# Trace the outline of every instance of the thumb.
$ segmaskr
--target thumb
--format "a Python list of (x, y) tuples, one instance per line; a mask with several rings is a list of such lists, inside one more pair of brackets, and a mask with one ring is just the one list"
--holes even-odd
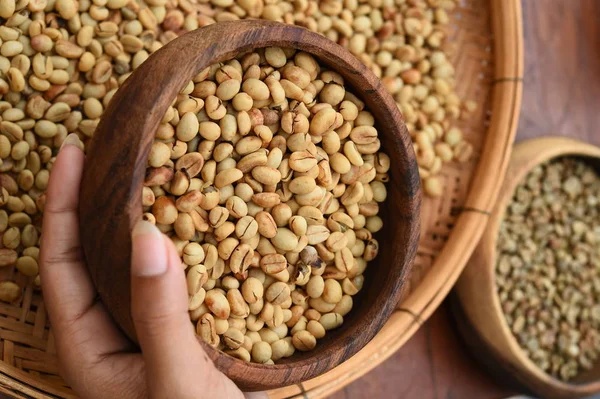
[(187, 294), (184, 272), (174, 246), (171, 241), (152, 224), (146, 221), (139, 221), (132, 230), (132, 254), (131, 277), (132, 316), (138, 339), (148, 368), (157, 372), (166, 367), (181, 365), (183, 359), (190, 355), (189, 348), (198, 346), (193, 328), (188, 315)]
[(148, 388), (151, 397), (184, 397), (239, 398), (243, 395), (232, 382), (218, 371), (198, 343), (188, 312), (187, 286), (183, 268), (174, 244), (151, 223), (141, 220), (135, 226), (132, 232), (132, 263), (131, 267), (132, 317), (146, 367)]

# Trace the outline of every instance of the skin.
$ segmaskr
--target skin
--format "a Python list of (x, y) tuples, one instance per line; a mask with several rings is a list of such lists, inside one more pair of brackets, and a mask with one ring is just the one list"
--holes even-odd
[[(119, 330), (100, 301), (84, 263), (79, 238), (77, 209), (80, 184), (85, 156), (79, 148), (77, 136), (70, 135), (62, 146), (50, 177), (43, 226), (44, 239), (41, 249), (41, 267), (40, 272), (43, 292), (54, 334), (62, 376), (82, 398), (203, 398), (245, 398), (242, 393), (230, 379), (216, 369), (198, 342), (187, 312), (187, 294), (184, 271), (174, 245), (149, 222), (139, 222), (132, 233), (132, 313), (142, 353)], [(253, 398), (267, 398), (263, 393), (255, 393), (244, 396)]]

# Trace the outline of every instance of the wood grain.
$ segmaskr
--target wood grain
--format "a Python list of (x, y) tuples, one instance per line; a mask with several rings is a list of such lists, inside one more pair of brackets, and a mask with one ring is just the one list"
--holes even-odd
[(523, 0), (525, 47), (525, 69), (523, 107), (519, 124), (518, 140), (552, 134), (573, 137), (596, 145), (600, 144), (600, 112), (598, 112), (598, 95), (600, 91), (600, 2), (596, 0)]
[(419, 236), (420, 186), (417, 166), (411, 140), (395, 103), (377, 78), (351, 54), (335, 43), (305, 29), (271, 22), (246, 20), (212, 25), (189, 33), (173, 41), (155, 53), (137, 69), (116, 94), (103, 116), (88, 151), (81, 192), (80, 225), (87, 264), (99, 294), (116, 321), (131, 339), (135, 341), (135, 330), (131, 320), (129, 272), (132, 228), (142, 215), (141, 194), (149, 149), (160, 121), (172, 100), (184, 85), (206, 67), (252, 49), (273, 46), (290, 47), (309, 52), (340, 73), (372, 112), (380, 128), (383, 147), (392, 160), (388, 198), (382, 210), (386, 223), (381, 233), (390, 244), (382, 246), (377, 259), (367, 272), (366, 282), (343, 326), (320, 341), (318, 350), (296, 355), (272, 366), (243, 362), (204, 345), (217, 366), (245, 390), (262, 390), (303, 381), (323, 373), (352, 356), (374, 337), (389, 317), (398, 302), (402, 287), (415, 255)]
[[(598, 94), (600, 90), (600, 0), (522, 0), (525, 50), (525, 69), (523, 85), (523, 102), (517, 135), (517, 141), (549, 134), (574, 137), (600, 146), (600, 113), (598, 109)], [(471, 356), (461, 339), (457, 334), (454, 319), (448, 316), (450, 306), (446, 301), (405, 346), (375, 370), (349, 385), (330, 398), (337, 399), (350, 399), (399, 397), (407, 399), (469, 398), (496, 399), (504, 398), (525, 391), (508, 387), (505, 382), (489, 376)], [(427, 334), (431, 334), (431, 342), (445, 342), (434, 348), (427, 339)], [(429, 355), (435, 349), (436, 356)], [(448, 376), (457, 376), (455, 381)]]

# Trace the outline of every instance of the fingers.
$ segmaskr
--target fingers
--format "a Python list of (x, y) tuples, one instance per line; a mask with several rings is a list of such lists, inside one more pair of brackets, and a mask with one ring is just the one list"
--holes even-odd
[(141, 397), (145, 392), (142, 356), (118, 353), (130, 349), (131, 344), (117, 329), (101, 302), (95, 301), (96, 292), (83, 260), (79, 237), (78, 212), (80, 184), (83, 170), (84, 156), (79, 138), (72, 133), (66, 138), (54, 164), (49, 182), (43, 223), (40, 270), (44, 300), (50, 317), (63, 377), (83, 397), (91, 398), (108, 397)]
[[(146, 365), (149, 391), (153, 397), (190, 397), (243, 398), (242, 394), (232, 382), (216, 369), (197, 341), (195, 333), (187, 311), (188, 301), (184, 270), (173, 243), (149, 222), (141, 221), (135, 227), (132, 234), (132, 314), (137, 335)], [(192, 386), (188, 381), (195, 381)]]
[[(80, 245), (78, 222), (78, 205), (80, 183), (83, 170), (84, 155), (79, 147), (81, 143), (76, 135), (68, 135), (58, 155), (51, 174), (47, 192), (47, 200), (44, 214), (41, 251), (40, 274), (44, 298), (49, 314), (61, 360), (64, 365), (71, 365), (81, 361), (93, 362), (97, 361), (97, 357), (129, 347), (129, 343), (116, 328), (104, 308), (99, 302), (95, 302), (96, 292), (83, 260)], [(66, 372), (76, 371), (76, 366)]]
[(83, 263), (79, 239), (78, 216), (77, 212), (79, 200), (79, 192), (84, 160), (84, 155), (77, 145), (78, 139), (76, 135), (68, 135), (58, 155), (51, 174), (48, 187), (43, 223), (41, 253), (41, 265), (40, 274), (45, 301), (48, 307), (53, 326), (58, 327), (62, 323), (68, 323), (72, 320), (77, 318), (92, 305), (95, 295), (93, 284)]
[(170, 363), (175, 366), (189, 354), (190, 345), (195, 344), (195, 334), (187, 310), (187, 292), (184, 274), (180, 261), (171, 242), (155, 226), (148, 222), (142, 221), (136, 225), (132, 234), (132, 314), (138, 339), (146, 361), (151, 363), (155, 360), (163, 364)]

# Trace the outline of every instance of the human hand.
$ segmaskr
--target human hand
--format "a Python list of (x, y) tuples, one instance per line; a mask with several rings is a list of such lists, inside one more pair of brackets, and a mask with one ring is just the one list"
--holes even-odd
[(181, 261), (171, 240), (150, 223), (142, 221), (135, 226), (132, 235), (132, 265), (131, 269), (132, 315), (142, 353), (120, 331), (99, 299), (84, 263), (79, 237), (78, 201), (84, 158), (78, 137), (73, 133), (66, 138), (53, 167), (49, 182), (43, 224), (40, 273), (42, 288), (54, 335), (62, 376), (82, 398), (140, 398), (145, 397), (168, 398), (242, 398), (243, 394), (226, 376), (217, 370), (198, 342), (187, 312), (187, 290)]

